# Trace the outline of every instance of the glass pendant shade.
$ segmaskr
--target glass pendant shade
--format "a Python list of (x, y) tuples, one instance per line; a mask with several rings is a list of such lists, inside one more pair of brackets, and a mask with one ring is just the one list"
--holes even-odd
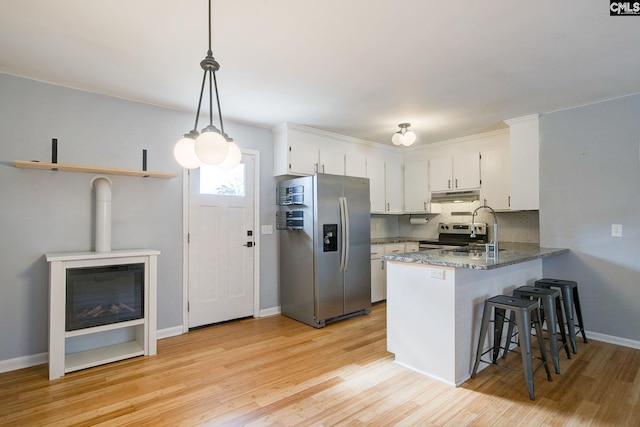
[(392, 137), (392, 143), (395, 145), (399, 145), (403, 144), (404, 140), (404, 137), (402, 133), (400, 132), (396, 132)]
[(223, 170), (228, 171), (233, 169), (239, 165), (241, 161), (242, 155), (241, 150), (236, 143), (230, 141), (228, 144), (228, 150), (226, 158), (222, 162), (217, 165), (217, 167)]
[(220, 132), (214, 126), (207, 126), (202, 132), (195, 142), (195, 151), (197, 156), (203, 163), (211, 165), (216, 165), (223, 161), (227, 155), (228, 147), (228, 142)]
[(416, 138), (416, 137), (415, 133), (411, 131), (404, 132), (402, 144), (405, 146), (410, 146), (415, 142)]
[(195, 137), (198, 135), (187, 134), (174, 145), (174, 156), (176, 160), (183, 168), (194, 169), (201, 166), (202, 162), (196, 154), (195, 147)]

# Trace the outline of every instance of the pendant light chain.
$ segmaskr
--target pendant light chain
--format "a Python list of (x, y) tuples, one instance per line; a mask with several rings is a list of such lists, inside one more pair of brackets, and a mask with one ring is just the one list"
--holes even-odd
[[(234, 168), (241, 160), (242, 154), (240, 149), (234, 141), (225, 133), (218, 90), (216, 72), (220, 67), (219, 63), (214, 59), (212, 51), (212, 0), (208, 0), (208, 49), (206, 57), (199, 63), (204, 72), (196, 114), (194, 129), (187, 134), (183, 135), (174, 148), (174, 155), (179, 164), (184, 167), (190, 169), (196, 168), (203, 164), (215, 165), (222, 169), (229, 170)], [(199, 134), (197, 130), (207, 78), (209, 78), (209, 124)], [(220, 126), (219, 131), (213, 124), (213, 97), (215, 93), (216, 103)]]

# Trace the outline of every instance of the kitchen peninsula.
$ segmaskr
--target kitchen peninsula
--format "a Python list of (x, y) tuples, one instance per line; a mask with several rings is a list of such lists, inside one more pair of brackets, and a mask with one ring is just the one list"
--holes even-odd
[(498, 294), (511, 294), (516, 287), (534, 284), (535, 280), (542, 278), (542, 258), (567, 253), (568, 249), (542, 248), (534, 244), (503, 243), (496, 260), (482, 250), (445, 250), (435, 249), (411, 253), (387, 255), (381, 257), (387, 261), (387, 350), (395, 354), (395, 362), (449, 384), (457, 386), (469, 379), (478, 338), (484, 300)]

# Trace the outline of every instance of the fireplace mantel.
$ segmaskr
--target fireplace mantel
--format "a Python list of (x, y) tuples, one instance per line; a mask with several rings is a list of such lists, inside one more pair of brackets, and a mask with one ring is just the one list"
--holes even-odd
[[(49, 322), (49, 380), (56, 379), (70, 372), (141, 355), (155, 355), (157, 350), (156, 340), (157, 320), (157, 257), (161, 251), (147, 249), (131, 249), (106, 252), (74, 252), (45, 254), (49, 264), (50, 278), (49, 299), (50, 303)], [(66, 331), (65, 324), (66, 306), (66, 270), (73, 268), (108, 266), (136, 263), (145, 263), (144, 284), (144, 318), (138, 319), (70, 331)], [(114, 341), (113, 336), (105, 340), (105, 334), (119, 334), (127, 338)], [(70, 350), (71, 344), (78, 344), (79, 339), (81, 351)]]

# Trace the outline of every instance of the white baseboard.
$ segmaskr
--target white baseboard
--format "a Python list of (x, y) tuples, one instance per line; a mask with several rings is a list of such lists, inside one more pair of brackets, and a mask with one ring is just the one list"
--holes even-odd
[[(621, 346), (628, 347), (636, 349), (640, 349), (640, 341), (632, 340), (594, 332), (586, 331), (587, 339), (593, 339), (597, 341), (600, 341)], [(576, 338), (578, 345), (582, 339), (581, 335), (579, 333)]]
[(161, 330), (157, 330), (156, 336), (157, 340), (171, 337), (176, 336), (183, 334), (183, 328), (181, 324), (180, 326), (178, 326), (167, 328)]
[(281, 313), (281, 310), (279, 306), (275, 306), (277, 307), (273, 307), (266, 309), (260, 310), (259, 316), (262, 317), (277, 315)]
[(43, 364), (48, 363), (48, 353), (42, 353), (38, 354), (9, 359), (0, 361), (0, 373), (21, 369)]

